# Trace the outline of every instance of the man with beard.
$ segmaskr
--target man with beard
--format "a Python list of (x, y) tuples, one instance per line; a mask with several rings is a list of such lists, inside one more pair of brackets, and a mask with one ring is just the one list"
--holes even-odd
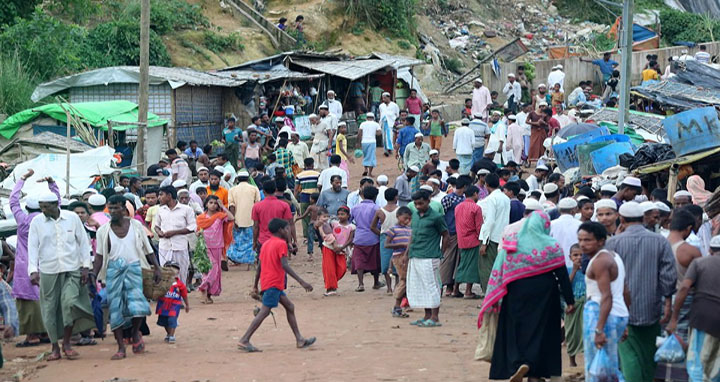
[(396, 120), (400, 114), (400, 110), (397, 104), (391, 101), (390, 93), (386, 92), (382, 94), (382, 102), (379, 107), (380, 120), (380, 124), (382, 131), (383, 141), (385, 150), (384, 154), (387, 158), (393, 150), (393, 128)]
[(209, 184), (207, 187), (208, 195), (215, 195), (220, 199), (224, 206), (228, 207), (228, 190), (220, 186), (220, 181), (223, 175), (221, 172), (214, 170), (209, 174)]
[(428, 176), (435, 171), (440, 163), (438, 150), (431, 150), (429, 153), (429, 159), (424, 165), (421, 170), (422, 175)]
[(197, 188), (207, 188), (209, 185), (209, 172), (208, 168), (204, 167), (199, 167), (197, 170), (197, 180), (190, 185), (189, 189), (192, 194), (197, 194), (196, 191)]
[(492, 102), (492, 101), (489, 89), (483, 85), (482, 79), (478, 77), (474, 81), (474, 88), (472, 92), (472, 106), (471, 110), (473, 115), (483, 120), (487, 120), (488, 114), (488, 107)]
[(538, 85), (537, 94), (533, 97), (531, 101), (532, 105), (532, 110), (536, 110), (541, 107), (543, 103), (546, 105), (550, 102), (550, 97), (547, 91), (547, 85), (543, 84)]
[(257, 169), (261, 161), (263, 146), (258, 140), (258, 134), (256, 130), (248, 130), (248, 142), (242, 143), (241, 148), (241, 154), (240, 158), (242, 164), (244, 168), (248, 169), (253, 168)]

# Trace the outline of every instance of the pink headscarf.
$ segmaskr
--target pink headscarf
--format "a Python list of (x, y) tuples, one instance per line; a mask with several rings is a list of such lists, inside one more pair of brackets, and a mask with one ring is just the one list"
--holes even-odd
[(699, 175), (693, 175), (688, 178), (686, 186), (687, 186), (687, 191), (691, 193), (693, 199), (693, 203), (697, 205), (703, 206), (712, 195), (712, 192), (706, 190), (704, 181)]

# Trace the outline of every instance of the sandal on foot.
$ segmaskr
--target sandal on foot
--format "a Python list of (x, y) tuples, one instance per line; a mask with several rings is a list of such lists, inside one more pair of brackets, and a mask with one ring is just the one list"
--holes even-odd
[(357, 292), (364, 292), (365, 290), (364, 286), (359, 286), (354, 290)]
[(456, 293), (455, 295), (455, 293), (450, 296), (450, 297), (455, 298), (464, 298), (464, 294), (460, 293)]
[(530, 367), (526, 364), (522, 364), (513, 375), (509, 380), (509, 382), (522, 382), (523, 379), (528, 372)]
[(121, 360), (126, 358), (126, 353), (122, 352), (116, 352), (111, 358), (111, 360)]
[(67, 350), (63, 348), (62, 351), (62, 352), (66, 359), (71, 360), (77, 359), (80, 355), (78, 352), (73, 349), (69, 349)]
[(246, 345), (240, 344), (238, 344), (238, 349), (244, 352), (251, 353), (257, 352), (261, 352), (263, 351), (255, 347), (251, 344)]
[(383, 281), (379, 281), (379, 283), (374, 285), (373, 286), (372, 288), (376, 290), (385, 287), (386, 285)]
[(337, 294), (338, 293), (334, 291), (330, 291), (325, 293), (322, 295), (326, 297), (336, 296)]
[(410, 316), (406, 313), (405, 313), (400, 309), (398, 310), (393, 310), (392, 312), (392, 316), (396, 318), (406, 318)]
[(422, 324), (425, 320), (423, 319), (418, 319), (418, 320), (411, 322), (408, 324), (418, 326)]
[(316, 342), (316, 337), (305, 338), (302, 344), (297, 346), (298, 349), (306, 348), (310, 346)]
[(431, 319), (428, 319), (417, 325), (419, 327), (438, 327), (442, 326), (442, 324)]
[(479, 299), (483, 298), (479, 295), (475, 294), (468, 294), (470, 295), (466, 295), (462, 298), (467, 299), (473, 300), (477, 299)]
[(221, 263), (221, 270), (226, 272), (229, 271), (228, 264), (229, 263), (225, 260), (222, 260)]
[(134, 354), (140, 354), (144, 353), (145, 349), (145, 346), (143, 338), (141, 337), (139, 341), (136, 343), (132, 345), (132, 350)]
[(62, 359), (61, 354), (57, 353), (51, 353), (46, 359), (46, 361), (50, 362), (52, 361), (56, 361)]

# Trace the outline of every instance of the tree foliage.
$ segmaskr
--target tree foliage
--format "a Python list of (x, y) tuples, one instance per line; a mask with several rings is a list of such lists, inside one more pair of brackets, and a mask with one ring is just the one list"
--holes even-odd
[(720, 35), (720, 20), (714, 20), (702, 15), (669, 9), (666, 9), (660, 12), (660, 20), (662, 27), (662, 35), (666, 42), (671, 43), (679, 41), (687, 41), (697, 43), (711, 41), (716, 36)]
[(0, 28), (4, 25), (12, 25), (17, 18), (23, 18), (31, 15), (34, 9), (42, 0), (2, 0), (0, 3)]
[[(209, 20), (202, 13), (201, 7), (196, 4), (190, 4), (182, 0), (151, 0), (151, 15), (150, 19), (151, 27), (154, 31), (161, 35), (166, 34), (174, 30), (191, 29), (195, 29), (199, 27), (209, 27)], [(137, 0), (132, 0), (126, 7), (122, 13), (122, 18), (135, 21), (139, 21), (141, 11), (140, 2)]]
[(415, 32), (415, 22), (414, 17), (418, 0), (343, 0), (347, 15), (362, 23), (383, 29), (392, 36), (406, 39), (412, 41), (416, 41)]
[[(135, 23), (128, 21), (114, 21), (100, 24), (88, 34), (87, 41), (88, 54), (86, 61), (88, 67), (101, 67), (123, 65), (139, 65), (140, 57), (139, 39), (140, 33), (139, 23)], [(170, 58), (165, 46), (158, 34), (150, 30), (150, 53), (149, 60), (151, 65), (170, 66)]]

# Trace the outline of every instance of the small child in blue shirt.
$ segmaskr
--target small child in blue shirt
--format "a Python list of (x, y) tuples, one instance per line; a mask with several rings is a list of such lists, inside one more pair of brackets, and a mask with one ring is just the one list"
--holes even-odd
[(575, 300), (575, 309), (573, 313), (566, 314), (565, 321), (565, 332), (566, 344), (571, 367), (576, 367), (577, 365), (575, 358), (577, 354), (583, 351), (583, 310), (586, 294), (585, 275), (582, 271), (581, 262), (582, 256), (582, 252), (578, 244), (573, 244), (570, 250), (570, 256), (573, 266), (567, 268)]

